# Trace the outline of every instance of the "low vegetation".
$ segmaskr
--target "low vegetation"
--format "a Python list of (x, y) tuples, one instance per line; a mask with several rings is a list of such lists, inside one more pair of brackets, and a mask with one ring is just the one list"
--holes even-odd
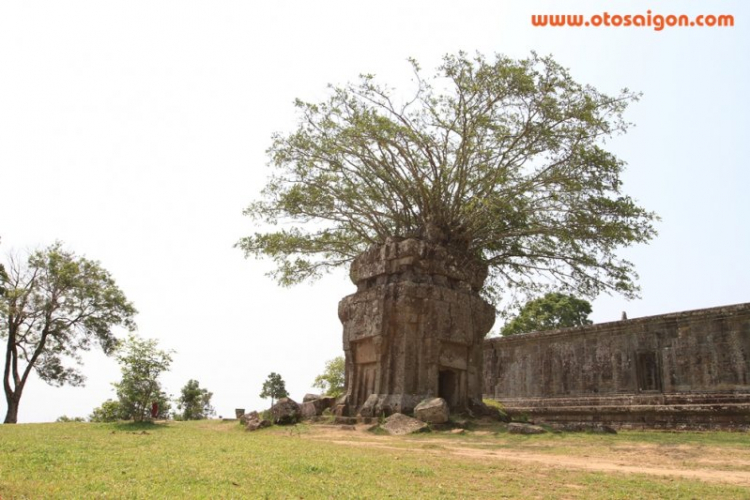
[(560, 434), (517, 436), (504, 433), (501, 426), (461, 435), (438, 433), (399, 438), (340, 429), (336, 426), (313, 426), (275, 427), (247, 434), (237, 423), (203, 420), (160, 424), (138, 423), (67, 423), (0, 426), (0, 498), (376, 498), (747, 498), (748, 490), (741, 484), (664, 475), (594, 471), (565, 466), (564, 462), (549, 464), (515, 459), (531, 453), (557, 460), (564, 456), (599, 460), (614, 455), (637, 466), (647, 454), (630, 452), (649, 449), (662, 466), (669, 459), (677, 466), (693, 457), (736, 459), (735, 470), (750, 476), (750, 454), (745, 433), (622, 433), (618, 435)]

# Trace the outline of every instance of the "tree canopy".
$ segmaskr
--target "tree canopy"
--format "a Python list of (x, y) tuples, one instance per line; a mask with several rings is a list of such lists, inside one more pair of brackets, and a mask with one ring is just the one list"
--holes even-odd
[(182, 412), (180, 416), (183, 420), (197, 420), (204, 419), (216, 412), (211, 405), (211, 401), (213, 393), (204, 388), (201, 388), (198, 380), (190, 379), (182, 389), (178, 401), (178, 408)]
[(344, 393), (345, 385), (345, 360), (343, 356), (339, 356), (326, 362), (324, 372), (316, 377), (312, 386), (323, 390), (325, 395), (337, 397)]
[(591, 304), (587, 301), (568, 295), (560, 293), (549, 293), (542, 297), (531, 301), (521, 308), (519, 314), (506, 324), (501, 331), (502, 336), (586, 325), (593, 324), (587, 317), (592, 311)]
[(461, 53), (445, 57), (434, 78), (427, 78), (414, 60), (415, 92), (408, 97), (364, 74), (357, 83), (331, 88), (329, 98), (320, 104), (296, 100), (300, 123), (292, 133), (275, 135), (268, 152), (273, 173), (260, 198), (244, 211), (264, 228), (237, 242), (247, 256), (270, 257), (277, 264), (273, 276), (283, 285), (294, 284), (346, 264), (372, 244), (382, 244), (389, 237), (416, 237), (444, 245), (491, 268), (485, 292), (491, 298), (508, 291), (534, 292), (557, 289), (592, 297), (603, 291), (615, 291), (630, 297), (637, 294), (633, 264), (615, 255), (618, 248), (650, 240), (656, 233), (651, 223), (657, 218), (622, 192), (620, 176), (625, 163), (603, 147), (605, 139), (628, 130), (622, 112), (639, 96), (626, 89), (612, 97), (590, 86), (579, 84), (553, 58), (533, 55), (518, 61), (499, 55), (493, 60)]
[(271, 372), (264, 383), (263, 382), (262, 391), (259, 396), (264, 399), (271, 398), (271, 407), (274, 407), (274, 401), (288, 396), (289, 395), (285, 387), (285, 383), (281, 376), (275, 372)]
[(132, 334), (118, 349), (116, 356), (121, 368), (122, 377), (120, 382), (114, 384), (121, 409), (121, 416), (126, 419), (132, 419), (136, 421), (142, 421), (148, 417), (153, 403), (158, 403), (158, 418), (168, 417), (170, 407), (169, 398), (163, 390), (159, 381), (160, 375), (168, 370), (172, 362), (171, 351), (158, 349), (158, 342), (154, 339), (142, 339)]
[(133, 329), (135, 309), (115, 283), (111, 275), (96, 262), (76, 255), (64, 249), (61, 243), (55, 243), (47, 248), (30, 253), (26, 259), (11, 255), (3, 276), (4, 293), (0, 295), (0, 337), (6, 340), (3, 383), (8, 410), (5, 419), (5, 423), (15, 423), (23, 390), (32, 370), (44, 381), (53, 385), (82, 385), (86, 377), (74, 366), (65, 366), (71, 361), (75, 364), (81, 365), (80, 351), (89, 350), (93, 343), (98, 343), (105, 353), (111, 354), (118, 343), (112, 329), (117, 326)]

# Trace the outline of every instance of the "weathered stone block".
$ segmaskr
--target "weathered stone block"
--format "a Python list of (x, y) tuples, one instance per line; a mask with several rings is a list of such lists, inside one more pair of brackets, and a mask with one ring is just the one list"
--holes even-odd
[(352, 263), (350, 274), (358, 292), (345, 298), (339, 303), (339, 315), (344, 327), (344, 348), (346, 359), (347, 404), (352, 415), (373, 416), (398, 412), (411, 413), (422, 398), (443, 397), (451, 409), (466, 409), (471, 398), (482, 400), (482, 350), (484, 337), (494, 323), (495, 309), (477, 294), (487, 275), (486, 267), (465, 259), (440, 246), (414, 239), (399, 240), (389, 239), (385, 244), (366, 251)]
[(255, 431), (265, 427), (269, 427), (273, 424), (269, 420), (263, 419), (252, 419), (247, 421), (245, 429), (248, 431)]
[(280, 425), (287, 425), (297, 423), (301, 417), (301, 413), (299, 405), (289, 398), (281, 398), (271, 409), (271, 413), (273, 417), (273, 423)]
[(255, 420), (259, 419), (259, 415), (257, 411), (253, 411), (248, 413), (243, 414), (240, 418), (240, 422), (244, 425), (246, 425), (249, 420)]
[(335, 403), (335, 398), (326, 396), (324, 397), (318, 396), (314, 399), (310, 399), (300, 405), (299, 404), (301, 417), (303, 419), (310, 419), (316, 416), (320, 416), (327, 409), (331, 408)]
[(449, 409), (446, 401), (442, 398), (432, 398), (420, 402), (414, 409), (415, 418), (427, 423), (434, 424), (440, 424), (448, 422), (449, 418)]
[(543, 428), (536, 425), (521, 423), (509, 423), (508, 426), (508, 432), (511, 434), (522, 434), (527, 435), (538, 434), (542, 434), (548, 432)]
[(398, 413), (394, 413), (386, 419), (381, 428), (390, 434), (395, 435), (403, 435), (421, 432), (423, 432), (430, 429), (427, 424), (414, 418)]

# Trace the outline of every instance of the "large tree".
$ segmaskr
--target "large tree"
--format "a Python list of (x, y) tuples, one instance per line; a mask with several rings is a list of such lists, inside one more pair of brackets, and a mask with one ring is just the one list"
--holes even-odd
[(540, 331), (589, 325), (593, 322), (587, 317), (592, 311), (592, 307), (589, 302), (571, 295), (552, 292), (542, 297), (528, 302), (521, 308), (517, 316), (511, 319), (500, 331), (503, 336)]
[(86, 377), (74, 366), (65, 366), (70, 362), (81, 365), (80, 353), (90, 349), (93, 343), (98, 343), (105, 353), (110, 354), (118, 344), (112, 328), (119, 326), (134, 329), (133, 317), (136, 311), (107, 271), (97, 262), (86, 259), (64, 249), (61, 243), (56, 243), (45, 249), (32, 252), (26, 259), (10, 257), (5, 273), (4, 293), (0, 297), (0, 337), (6, 340), (3, 383), (7, 407), (5, 423), (16, 423), (21, 396), (32, 370), (44, 381), (52, 385), (82, 385)]
[(408, 98), (365, 74), (358, 83), (332, 88), (329, 99), (320, 103), (295, 101), (301, 117), (295, 132), (275, 135), (268, 154), (274, 171), (260, 199), (244, 212), (266, 227), (237, 243), (247, 255), (271, 257), (277, 265), (273, 275), (283, 285), (293, 284), (348, 263), (371, 244), (381, 244), (389, 237), (416, 237), (444, 245), (469, 259), (488, 264), (491, 274), (484, 291), (489, 298), (520, 292), (531, 296), (553, 288), (592, 297), (605, 290), (633, 296), (638, 292), (633, 264), (616, 256), (618, 248), (649, 240), (656, 234), (652, 224), (656, 217), (622, 193), (620, 176), (625, 163), (603, 147), (605, 139), (628, 130), (622, 112), (639, 96), (627, 90), (611, 97), (573, 80), (567, 70), (548, 57), (532, 56), (520, 61), (497, 55), (493, 60), (461, 54), (446, 56), (435, 78), (426, 79), (417, 63), (412, 61), (417, 89)]

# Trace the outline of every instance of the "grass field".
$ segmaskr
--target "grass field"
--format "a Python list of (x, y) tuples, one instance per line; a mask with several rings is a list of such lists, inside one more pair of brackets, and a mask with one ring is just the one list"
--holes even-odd
[(248, 434), (234, 422), (207, 421), (158, 424), (103, 424), (73, 423), (0, 425), (0, 498), (277, 498), (740, 498), (750, 498), (750, 436), (746, 433), (687, 433), (623, 432), (617, 435), (551, 434), (536, 436), (511, 436), (498, 427), (460, 435), (436, 432), (408, 437), (379, 436), (362, 430), (343, 430), (334, 426), (276, 427)]

